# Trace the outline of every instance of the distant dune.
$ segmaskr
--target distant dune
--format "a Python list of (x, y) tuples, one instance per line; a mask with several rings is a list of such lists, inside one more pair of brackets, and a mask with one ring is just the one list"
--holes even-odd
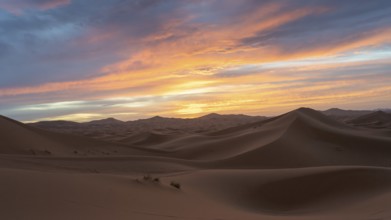
[(353, 119), (360, 116), (372, 113), (374, 111), (368, 110), (345, 110), (337, 108), (332, 108), (321, 112), (324, 114), (334, 119), (345, 122), (346, 121)]
[(176, 119), (159, 117), (131, 122), (123, 122), (112, 118), (85, 123), (78, 123), (62, 121), (42, 122), (26, 125), (5, 117), (0, 117), (0, 202), (2, 219), (37, 219), (41, 220), (64, 219), (200, 219), (233, 219), (310, 220), (389, 219), (391, 214), (391, 135), (387, 132), (390, 115), (384, 112), (355, 113), (345, 122), (309, 108), (301, 108), (276, 117), (270, 118), (235, 115), (225, 116), (213, 114), (195, 119)]
[(375, 128), (390, 128), (391, 130), (391, 113), (387, 113), (382, 111), (376, 111), (353, 119), (347, 122), (352, 125), (357, 126)]

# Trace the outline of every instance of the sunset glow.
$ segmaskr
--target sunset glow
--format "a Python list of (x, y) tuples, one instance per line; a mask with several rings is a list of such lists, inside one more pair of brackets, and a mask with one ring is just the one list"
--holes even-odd
[(309, 1), (303, 0), (253, 1), (249, 0), (177, 1), (134, 0), (124, 1), (55, 0), (33, 1), (19, 1), (0, 1), (0, 113), (22, 121), (53, 120), (57, 119), (83, 121), (107, 117), (114, 117), (124, 120), (130, 120), (158, 115), (170, 117), (195, 117), (213, 112), (225, 114), (238, 113), (254, 115), (275, 115), (297, 107), (306, 106), (318, 109), (337, 107), (353, 109), (382, 108), (391, 108), (391, 2), (382, 0), (366, 1)]

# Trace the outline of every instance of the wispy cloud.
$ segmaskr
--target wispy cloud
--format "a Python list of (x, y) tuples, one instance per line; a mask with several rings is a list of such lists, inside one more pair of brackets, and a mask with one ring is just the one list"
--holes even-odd
[(320, 108), (335, 106), (355, 108), (366, 108), (370, 106), (389, 107), (390, 82), (391, 30), (391, 3), (386, 0), (363, 1), (351, 0), (342, 1), (326, 0), (315, 1), (297, 0), (257, 1), (252, 0), (180, 1), (135, 0), (121, 1), (87, 0), (83, 1), (49, 0), (18, 1), (0, 2), (0, 110), (4, 114), (28, 120), (41, 118), (70, 117), (80, 114), (118, 115), (124, 119), (151, 116), (155, 114), (191, 117), (214, 111), (229, 113), (270, 114), (305, 105)]
[(25, 10), (32, 10), (30, 9), (37, 10), (47, 10), (70, 4), (71, 0), (2, 0), (0, 3), (0, 8), (7, 10), (12, 13), (19, 15)]

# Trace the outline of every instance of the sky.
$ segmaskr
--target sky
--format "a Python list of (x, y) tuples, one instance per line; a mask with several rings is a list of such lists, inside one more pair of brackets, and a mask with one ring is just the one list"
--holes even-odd
[(303, 106), (318, 109), (336, 107), (348, 109), (391, 108), (391, 1), (385, 0), (174, 0), (0, 0), (0, 114), (26, 122), (45, 120), (62, 120), (85, 121), (110, 117), (126, 120), (151, 117), (156, 115), (183, 118), (196, 117), (214, 112), (224, 114), (275, 115)]

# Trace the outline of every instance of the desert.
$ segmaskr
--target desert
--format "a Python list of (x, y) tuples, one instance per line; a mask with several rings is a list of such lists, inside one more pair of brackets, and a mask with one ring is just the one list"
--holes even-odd
[(391, 220), (391, 0), (109, 0), (0, 0), (0, 220), (291, 220)]
[(71, 219), (76, 217), (80, 219), (362, 219), (386, 219), (390, 218), (391, 182), (391, 138), (378, 128), (355, 126), (343, 123), (312, 109), (300, 108), (282, 115), (226, 128), (204, 132), (188, 131), (181, 135), (169, 136), (172, 131), (168, 126), (166, 134), (159, 125), (160, 137), (152, 130), (147, 136), (145, 131), (114, 141), (112, 137), (105, 140), (100, 136), (94, 138), (69, 133), (69, 129), (61, 133), (34, 127), (40, 124), (27, 125), (5, 117), (1, 117), (1, 197), (2, 217), (6, 219)]

